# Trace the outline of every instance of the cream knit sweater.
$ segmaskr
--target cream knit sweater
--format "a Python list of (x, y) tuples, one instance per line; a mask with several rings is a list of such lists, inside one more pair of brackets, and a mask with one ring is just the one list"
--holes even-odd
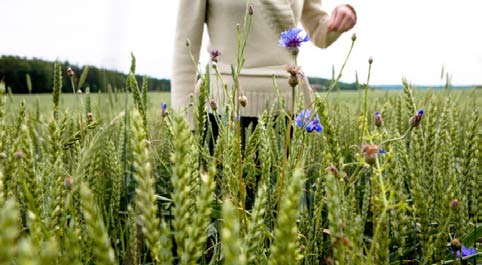
[[(255, 10), (252, 19), (252, 27), (248, 37), (247, 46), (245, 50), (245, 64), (240, 77), (240, 85), (244, 94), (249, 99), (246, 107), (241, 110), (241, 116), (257, 116), (263, 112), (267, 102), (271, 103), (276, 96), (273, 86), (272, 76), (276, 75), (281, 96), (285, 98), (287, 103), (291, 102), (291, 90), (287, 82), (288, 73), (284, 70), (284, 65), (294, 63), (294, 59), (288, 49), (277, 44), (281, 32), (298, 25), (300, 21), (315, 45), (324, 48), (328, 46), (338, 38), (341, 33), (333, 32), (327, 33), (326, 22), (329, 16), (321, 7), (322, 0), (180, 0), (175, 41), (171, 89), (171, 104), (174, 109), (179, 110), (187, 106), (190, 101), (190, 95), (195, 92), (196, 76), (196, 67), (193, 63), (185, 44), (186, 40), (190, 40), (190, 47), (196, 62), (199, 58), (204, 26), (207, 25), (207, 32), (210, 40), (208, 50), (219, 50), (221, 54), (218, 66), (219, 71), (224, 75), (224, 80), (231, 86), (230, 65), (236, 63), (237, 41), (236, 24), (243, 25), (247, 1), (253, 4)], [(212, 75), (211, 82), (211, 95), (220, 107), (224, 104), (225, 97), (221, 83)], [(305, 105), (309, 105), (311, 100), (311, 89), (307, 81), (300, 83), (299, 89), (305, 97)]]

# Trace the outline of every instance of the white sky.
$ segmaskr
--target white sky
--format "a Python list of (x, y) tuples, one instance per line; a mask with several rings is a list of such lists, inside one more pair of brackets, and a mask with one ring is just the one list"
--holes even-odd
[[(72, 1), (48, 0), (0, 0), (0, 55), (16, 55), (54, 60), (68, 60), (74, 64), (89, 64), (127, 72), (129, 68), (131, 50), (137, 56), (137, 73), (169, 79), (178, 0), (94, 0)], [(367, 60), (371, 55), (374, 60), (370, 83), (375, 84), (399, 84), (404, 75), (411, 83), (437, 85), (443, 83), (440, 77), (442, 66), (452, 75), (452, 83), (459, 85), (482, 84), (482, 19), (480, 15), (482, 4), (481, 0), (377, 0), (351, 1), (358, 13), (358, 25), (351, 31), (357, 33), (358, 37), (354, 50), (342, 77), (342, 81), (354, 82), (356, 70), (362, 83), (366, 80), (368, 65)], [(308, 44), (301, 50), (299, 62), (308, 75), (330, 78), (333, 64), (338, 71), (351, 44), (350, 31), (325, 51)], [(323, 0), (324, 8), (330, 12), (335, 6), (347, 2), (340, 0)]]

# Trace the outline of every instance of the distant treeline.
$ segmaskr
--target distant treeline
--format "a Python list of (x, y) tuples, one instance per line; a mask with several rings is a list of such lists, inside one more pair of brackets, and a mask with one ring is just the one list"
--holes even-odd
[[(28, 82), (31, 82), (32, 93), (47, 93), (52, 91), (54, 62), (42, 60), (36, 58), (30, 59), (17, 56), (0, 56), (0, 80), (4, 80), (7, 86), (11, 88), (13, 93), (29, 93)], [(89, 66), (89, 70), (84, 84), (81, 89), (85, 91), (87, 85), (91, 92), (106, 91), (109, 84), (113, 90), (117, 90), (123, 91), (127, 75), (123, 73), (116, 71), (98, 68), (94, 66)], [(61, 62), (63, 71), (63, 84), (62, 88), (63, 92), (72, 92), (71, 82), (66, 71), (69, 66), (75, 73), (74, 77), (77, 82), (80, 77), (84, 68), (66, 62)], [(148, 78), (149, 91), (170, 91), (170, 81), (167, 79), (162, 79)], [(140, 87), (142, 83), (142, 76), (136, 75)]]
[[(32, 93), (48, 93), (52, 91), (54, 62), (35, 58), (31, 59), (17, 56), (4, 56), (0, 56), (0, 80), (4, 80), (7, 86), (11, 88), (13, 93), (29, 93), (28, 82), (31, 82)], [(83, 86), (81, 89), (85, 91), (87, 85), (91, 92), (103, 91), (106, 92), (109, 85), (114, 90), (116, 89), (122, 91), (124, 88), (127, 75), (123, 73), (116, 71), (98, 68), (94, 66), (89, 66), (89, 71)], [(72, 88), (71, 83), (66, 71), (69, 66), (75, 73), (74, 79), (78, 80), (82, 74), (83, 68), (66, 62), (61, 62), (63, 71), (63, 84), (62, 88), (63, 92), (72, 92)], [(149, 91), (170, 91), (170, 80), (166, 79), (162, 79), (148, 78)], [(315, 91), (323, 91), (327, 90), (331, 83), (331, 79), (318, 78), (310, 77), (309, 80), (311, 85)], [(336, 87), (336, 90), (356, 90), (358, 86), (354, 83), (347, 83), (339, 82)], [(142, 76), (136, 75), (136, 77), (140, 86), (142, 82)]]
[[(314, 91), (325, 91), (329, 88), (332, 81), (331, 79), (319, 78), (309, 77), (309, 82)], [(356, 83), (350, 83), (338, 82), (335, 87), (336, 90), (355, 90), (360, 89), (361, 85), (364, 85), (362, 84), (358, 85), (358, 88)]]

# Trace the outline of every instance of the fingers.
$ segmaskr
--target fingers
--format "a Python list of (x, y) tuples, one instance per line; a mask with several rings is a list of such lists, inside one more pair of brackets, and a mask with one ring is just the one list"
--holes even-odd
[(341, 5), (334, 9), (329, 19), (327, 24), (327, 28), (329, 32), (332, 31), (344, 32), (352, 28), (356, 23), (356, 18), (354, 12), (348, 7), (344, 5)]
[(337, 31), (339, 18), (338, 13), (338, 8), (335, 8), (332, 13), (328, 21), (328, 23), (327, 28), (328, 26), (328, 31)]
[(339, 32), (340, 31), (344, 32), (349, 30), (353, 27), (355, 23), (353, 18), (348, 16), (345, 16), (340, 24), (339, 28)]

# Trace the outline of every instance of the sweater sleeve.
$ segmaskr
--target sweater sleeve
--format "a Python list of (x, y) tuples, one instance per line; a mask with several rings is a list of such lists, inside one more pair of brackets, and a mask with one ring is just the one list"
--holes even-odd
[[(206, 0), (180, 0), (179, 3), (174, 46), (174, 50), (172, 67), (171, 90), (171, 104), (174, 110), (181, 110), (189, 104), (189, 95), (194, 92), (196, 77), (196, 71), (197, 65), (194, 65), (188, 50), (191, 49), (194, 58), (194, 62), (198, 63), (202, 39), (205, 19), (206, 7)], [(190, 49), (185, 45), (188, 40), (190, 44)]]
[(331, 45), (341, 34), (340, 32), (327, 32), (327, 24), (329, 17), (328, 13), (322, 9), (321, 4), (321, 0), (305, 0), (302, 13), (301, 20), (303, 26), (310, 36), (312, 42), (317, 46), (321, 48), (325, 48)]

